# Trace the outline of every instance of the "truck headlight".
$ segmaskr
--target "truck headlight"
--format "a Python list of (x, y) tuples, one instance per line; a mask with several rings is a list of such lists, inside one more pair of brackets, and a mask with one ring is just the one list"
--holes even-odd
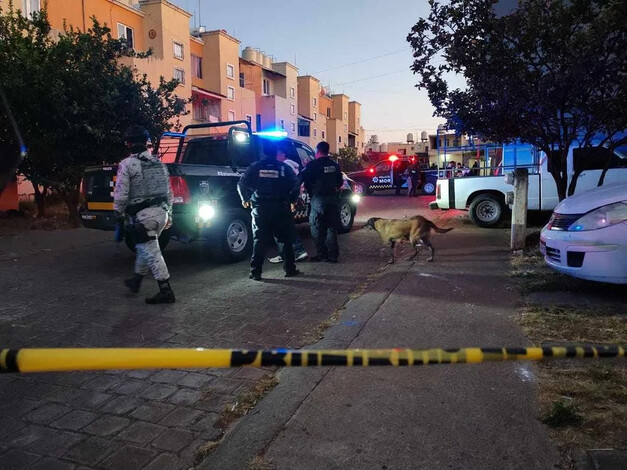
[(198, 215), (202, 220), (206, 221), (214, 217), (215, 217), (216, 211), (214, 207), (210, 205), (201, 205), (198, 210)]
[(627, 203), (623, 202), (617, 202), (617, 203), (606, 205), (591, 211), (581, 217), (568, 228), (568, 231), (587, 231), (599, 229), (627, 221)]
[(353, 194), (351, 197), (351, 201), (356, 204), (360, 202), (361, 200), (361, 196), (358, 194)]

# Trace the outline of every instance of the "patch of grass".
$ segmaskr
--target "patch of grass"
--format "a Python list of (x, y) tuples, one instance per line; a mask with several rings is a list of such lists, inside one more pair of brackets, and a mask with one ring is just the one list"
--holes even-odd
[(235, 403), (227, 404), (220, 417), (214, 426), (225, 429), (235, 421), (245, 415), (272, 389), (279, 383), (278, 378), (273, 374), (262, 379), (251, 389), (236, 398)]
[(274, 470), (276, 467), (262, 456), (259, 455), (252, 458), (248, 463), (248, 470)]
[(549, 411), (541, 418), (541, 421), (551, 427), (557, 428), (555, 427), (578, 426), (583, 422), (583, 417), (577, 413), (578, 409), (576, 403), (570, 399), (562, 399), (553, 402), (550, 407)]
[(204, 459), (216, 449), (219, 444), (219, 440), (215, 441), (210, 441), (200, 446), (196, 451), (194, 458), (194, 464), (197, 465), (201, 463)]
[(299, 342), (302, 345), (307, 345), (314, 344), (323, 339), (325, 331), (332, 326), (338, 323), (341, 317), (345, 307), (341, 307), (336, 309), (332, 315), (328, 318), (324, 320), (317, 325), (312, 329), (304, 333)]

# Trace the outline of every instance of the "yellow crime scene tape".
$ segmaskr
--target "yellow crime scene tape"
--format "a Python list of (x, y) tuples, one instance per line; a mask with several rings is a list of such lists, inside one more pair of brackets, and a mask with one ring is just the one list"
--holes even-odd
[(598, 358), (625, 358), (626, 345), (568, 345), (560, 346), (446, 349), (375, 349), (323, 350), (293, 350), (283, 349), (261, 350), (211, 349), (200, 348), (186, 349), (128, 348), (76, 348), (0, 349), (0, 372), (9, 373), (127, 369), (226, 368), (247, 366), (258, 367), (272, 366), (287, 367), (334, 366), (414, 366), (436, 364), (454, 364), (511, 361), (532, 361), (549, 359)]

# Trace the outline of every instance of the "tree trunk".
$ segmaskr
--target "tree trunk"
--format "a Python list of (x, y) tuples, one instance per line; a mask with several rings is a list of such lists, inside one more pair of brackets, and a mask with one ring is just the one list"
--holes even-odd
[(610, 153), (600, 176), (599, 179), (597, 186), (598, 187), (602, 186), (604, 182), (604, 179), (609, 168), (610, 167), (613, 155), (614, 154)]
[(568, 196), (572, 196), (574, 193), (576, 189), (576, 185), (578, 180), (578, 178), (582, 171), (578, 171), (573, 174), (573, 175), (572, 179), (568, 187)]
[(33, 184), (34, 192), (34, 197), (37, 208), (37, 218), (43, 218), (45, 215), (45, 197), (47, 193), (48, 187), (43, 185), (41, 190), (38, 184)]
[(66, 204), (69, 214), (69, 220), (72, 226), (76, 227), (80, 226), (79, 212), (80, 192), (80, 186), (75, 186), (67, 190), (60, 193), (62, 198)]

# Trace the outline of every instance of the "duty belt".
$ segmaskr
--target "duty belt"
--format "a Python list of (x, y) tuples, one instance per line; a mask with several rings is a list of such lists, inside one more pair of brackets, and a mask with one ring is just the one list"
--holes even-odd
[(156, 198), (149, 199), (137, 204), (129, 205), (127, 209), (127, 213), (131, 216), (135, 215), (142, 210), (150, 207), (154, 207), (159, 206), (162, 204), (167, 203), (167, 197), (158, 197)]

